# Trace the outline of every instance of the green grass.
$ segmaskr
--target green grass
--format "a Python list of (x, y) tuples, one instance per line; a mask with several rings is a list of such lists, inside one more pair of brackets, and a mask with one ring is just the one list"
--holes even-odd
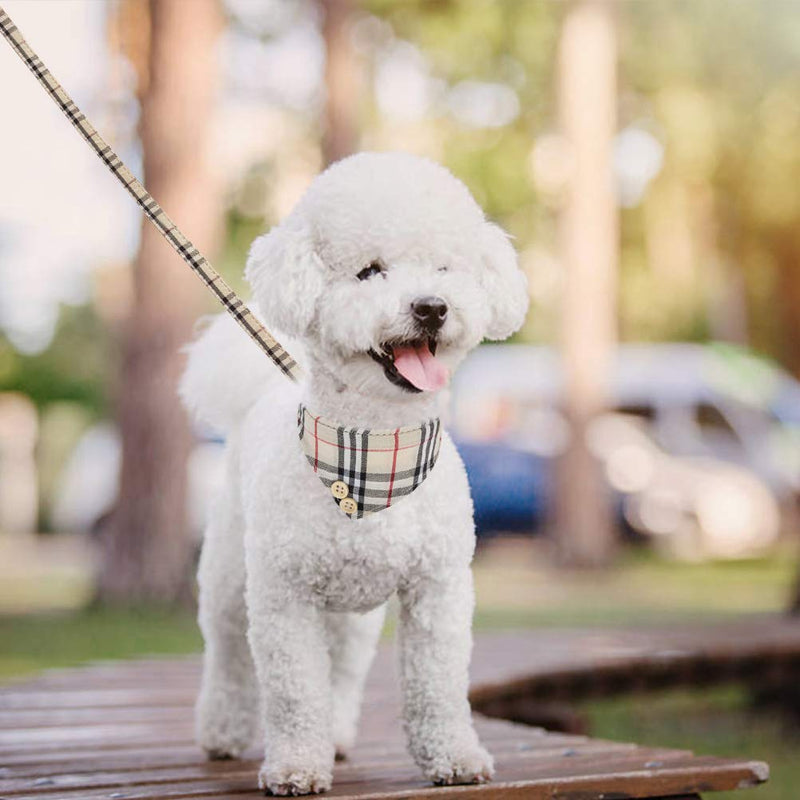
[(188, 613), (173, 613), (155, 610), (128, 611), (105, 609), (96, 609), (75, 613), (39, 614), (0, 617), (0, 680), (21, 676), (49, 668), (73, 666), (92, 660), (123, 659), (146, 654), (182, 654), (201, 650), (201, 638), (193, 615)]
[(730, 800), (744, 800), (751, 795), (754, 800), (797, 800), (800, 783), (800, 730), (770, 711), (753, 711), (744, 691), (736, 688), (717, 688), (712, 690), (692, 691), (677, 690), (651, 695), (594, 701), (581, 706), (590, 721), (590, 731), (593, 736), (648, 745), (692, 750), (702, 754), (749, 758), (767, 761), (772, 769), (769, 783), (752, 790), (708, 794), (709, 799)]
[(543, 552), (522, 542), (508, 542), (484, 553), (476, 561), (474, 570), (478, 605), (475, 621), (477, 628), (538, 627), (644, 624), (690, 621), (717, 621), (750, 613), (779, 613), (787, 607), (797, 566), (793, 553), (783, 552), (768, 558), (694, 564), (676, 563), (657, 558), (651, 552), (631, 550), (622, 554), (615, 569), (597, 572), (555, 572), (547, 567)]

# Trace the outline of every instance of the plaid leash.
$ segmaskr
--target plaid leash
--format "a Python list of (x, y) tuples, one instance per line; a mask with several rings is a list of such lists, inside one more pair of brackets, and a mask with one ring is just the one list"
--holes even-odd
[(0, 31), (73, 125), (143, 210), (145, 215), (239, 324), (287, 377), (295, 382), (302, 372), (294, 359), (272, 336), (193, 244), (189, 241), (97, 132), (27, 43), (18, 29), (0, 6)]
[(321, 419), (300, 404), (298, 411), (298, 431), (303, 451), (310, 465), (341, 510), (353, 519), (363, 517), (389, 507), (416, 490), (431, 472), (437, 460), (441, 444), (441, 426), (438, 418), (430, 419), (418, 425), (389, 430), (376, 430), (343, 426)]

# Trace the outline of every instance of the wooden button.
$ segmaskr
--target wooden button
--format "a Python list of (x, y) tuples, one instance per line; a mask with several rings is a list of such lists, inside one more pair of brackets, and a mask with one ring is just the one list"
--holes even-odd
[(349, 493), (349, 486), (342, 481), (336, 480), (330, 487), (331, 492), (334, 498), (339, 499), (343, 499), (347, 497)]
[(353, 514), (358, 510), (358, 506), (355, 500), (350, 497), (345, 497), (339, 504), (340, 508), (347, 514)]

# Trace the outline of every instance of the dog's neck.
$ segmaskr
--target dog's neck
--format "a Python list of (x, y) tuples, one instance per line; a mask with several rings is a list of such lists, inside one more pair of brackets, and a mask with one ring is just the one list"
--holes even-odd
[(332, 373), (319, 363), (313, 363), (303, 393), (303, 403), (312, 413), (332, 422), (340, 424), (386, 430), (418, 424), (423, 421), (439, 416), (439, 409), (436, 396), (428, 393), (408, 394), (393, 400), (382, 397), (378, 398), (341, 384)]

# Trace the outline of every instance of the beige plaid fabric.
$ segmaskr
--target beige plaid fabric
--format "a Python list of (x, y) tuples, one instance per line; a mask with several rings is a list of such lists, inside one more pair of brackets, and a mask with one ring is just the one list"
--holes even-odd
[(0, 6), (0, 31), (73, 125), (143, 210), (148, 218), (225, 308), (286, 376), (296, 381), (301, 371), (293, 358), (270, 334), (191, 242), (186, 238), (137, 179), (132, 174), (112, 149), (100, 136), (28, 44), (4, 10)]
[(352, 518), (360, 518), (393, 505), (413, 492), (431, 472), (437, 460), (441, 445), (441, 427), (439, 419), (430, 419), (416, 426), (399, 428), (392, 430), (372, 430), (365, 428), (343, 426), (322, 419), (301, 405), (298, 411), (299, 436), (303, 451), (309, 463), (324, 485), (330, 490), (333, 501)]

